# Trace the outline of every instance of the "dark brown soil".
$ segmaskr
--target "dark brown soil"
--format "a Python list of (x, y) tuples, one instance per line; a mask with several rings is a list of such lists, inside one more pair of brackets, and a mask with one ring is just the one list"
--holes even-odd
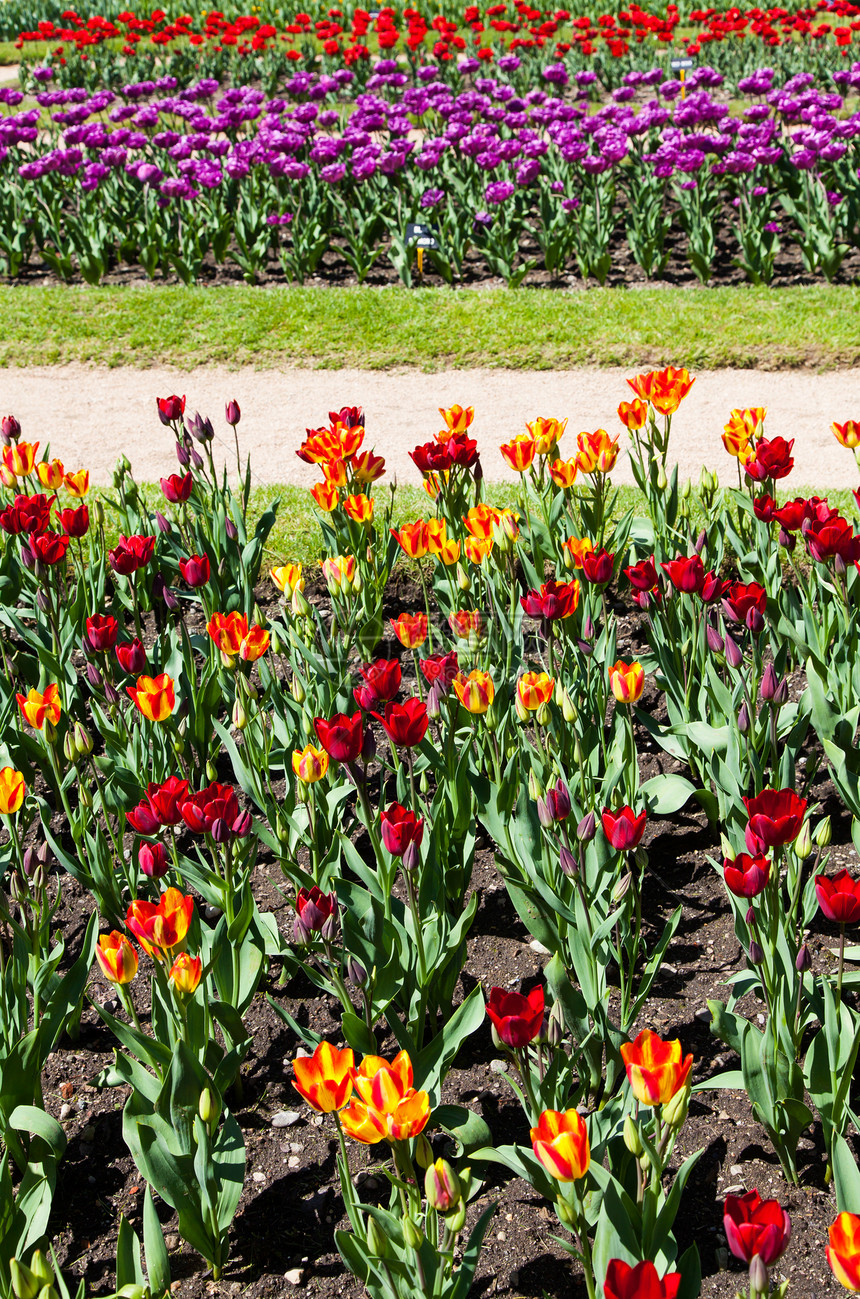
[[(684, 914), (640, 1024), (681, 1042), (694, 1055), (696, 1092), (676, 1150), (676, 1162), (696, 1149), (704, 1150), (689, 1183), (676, 1227), (682, 1249), (695, 1240), (701, 1253), (705, 1299), (728, 1295), (746, 1284), (741, 1265), (726, 1259), (721, 1210), (726, 1191), (757, 1188), (763, 1197), (777, 1196), (792, 1216), (792, 1243), (776, 1273), (791, 1278), (791, 1295), (803, 1299), (836, 1289), (823, 1256), (828, 1226), (836, 1215), (835, 1197), (824, 1181), (825, 1159), (819, 1126), (809, 1129), (800, 1142), (801, 1187), (788, 1189), (763, 1130), (752, 1120), (746, 1093), (708, 1090), (707, 1079), (737, 1063), (709, 1031), (705, 1001), (723, 995), (723, 980), (744, 965), (723, 886), (708, 860), (720, 847), (703, 814), (688, 810), (650, 823), (645, 840), (649, 855), (644, 911), (651, 925), (644, 942), (653, 942), (680, 897)], [(339, 1041), (340, 1010), (299, 977), (280, 987), (280, 968), (275, 964), (245, 1018), (255, 1042), (242, 1069), (241, 1097), (231, 1098), (247, 1144), (246, 1184), (231, 1234), (230, 1262), (217, 1285), (176, 1232), (175, 1216), (159, 1202), (177, 1292), (191, 1299), (213, 1294), (334, 1296), (358, 1297), (363, 1290), (344, 1269), (333, 1243), (333, 1230), (346, 1222), (335, 1166), (336, 1138), (330, 1119), (312, 1114), (291, 1086), (291, 1062), (299, 1043), (265, 998), (269, 994), (302, 1024)], [(97, 1294), (111, 1290), (119, 1214), (124, 1214), (139, 1231), (145, 1187), (121, 1138), (121, 1110), (126, 1094), (120, 1089), (98, 1092), (92, 1081), (111, 1060), (115, 1040), (89, 1005), (76, 1041), (64, 1039), (47, 1062), (44, 1081), (47, 1110), (62, 1120), (70, 1143), (60, 1170), (50, 1227), (61, 1263)], [(472, 1213), (491, 1200), (499, 1203), (479, 1265), (474, 1294), (535, 1297), (585, 1294), (566, 1255), (551, 1239), (558, 1225), (550, 1208), (525, 1184), (492, 1168)], [(545, 964), (511, 907), (487, 840), (481, 841), (472, 883), (480, 899), (461, 988), (531, 985)], [(444, 1086), (444, 1101), (465, 1103), (486, 1119), (496, 1142), (527, 1140), (527, 1123), (502, 1074), (490, 1065), (498, 1057), (486, 1024), (467, 1044)], [(285, 893), (290, 891), (277, 866), (262, 853), (253, 885), (260, 907), (274, 911), (283, 934), (291, 936), (293, 912)], [(848, 817), (825, 778), (809, 792), (833, 818), (833, 865), (856, 864)], [(65, 878), (57, 924), (74, 954), (92, 908), (92, 899)], [(383, 1196), (383, 1184), (372, 1171), (385, 1149), (351, 1146), (352, 1174), (368, 1173), (360, 1189), (365, 1201)], [(640, 734), (643, 776), (678, 767)], [(620, 622), (618, 653), (635, 652), (639, 629), (629, 615)], [(826, 963), (833, 936), (816, 932), (809, 938), (815, 963)], [(284, 1109), (300, 1112), (294, 1126), (272, 1127), (272, 1116)], [(95, 976), (89, 993), (107, 1002), (111, 991)], [(643, 705), (659, 712), (662, 704), (653, 686)], [(397, 607), (411, 594), (401, 588)], [(446, 1151), (437, 1133), (436, 1154)]]

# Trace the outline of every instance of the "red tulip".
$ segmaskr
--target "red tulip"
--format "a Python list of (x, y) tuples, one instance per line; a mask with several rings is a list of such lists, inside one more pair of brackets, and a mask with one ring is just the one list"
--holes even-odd
[(749, 817), (746, 838), (748, 849), (753, 856), (758, 855), (765, 849), (783, 846), (795, 840), (802, 828), (807, 802), (790, 789), (780, 790), (767, 789), (754, 798), (743, 798)]
[(604, 1299), (675, 1299), (682, 1280), (682, 1275), (678, 1272), (668, 1272), (661, 1280), (654, 1265), (649, 1259), (632, 1266), (620, 1259), (611, 1259), (608, 1265), (604, 1286)]
[(777, 502), (769, 495), (767, 494), (757, 497), (753, 501), (753, 511), (755, 515), (759, 520), (769, 524), (777, 515)]
[(492, 987), (486, 1009), (501, 1041), (512, 1048), (522, 1048), (540, 1034), (543, 1021), (545, 1001), (543, 987), (538, 985), (525, 996), (496, 987)]
[(832, 877), (821, 875), (815, 877), (815, 890), (820, 909), (829, 921), (842, 925), (852, 925), (860, 922), (860, 880), (854, 880), (844, 868), (836, 875)]
[(651, 592), (657, 585), (658, 579), (653, 556), (636, 564), (623, 569), (632, 587), (639, 592)]
[(539, 590), (530, 590), (521, 600), (521, 605), (526, 614), (534, 618), (544, 618), (548, 620), (564, 619), (574, 613), (578, 605), (580, 593), (579, 583), (575, 580), (568, 583), (560, 583), (554, 580), (543, 584)]
[(111, 616), (95, 615), (86, 619), (86, 638), (94, 652), (107, 652), (116, 645), (118, 634), (118, 622)]
[(429, 684), (432, 685), (438, 682), (444, 693), (448, 693), (454, 680), (460, 670), (457, 651), (450, 651), (450, 653), (433, 655), (419, 661), (422, 673)]
[(338, 917), (338, 901), (335, 893), (325, 894), (316, 885), (310, 890), (300, 889), (297, 894), (295, 906), (298, 919), (307, 932), (320, 932), (331, 917)]
[(151, 844), (145, 844), (140, 845), (138, 856), (140, 868), (146, 876), (157, 879), (162, 878), (168, 871), (170, 864), (163, 844), (159, 843)]
[(210, 562), (208, 556), (201, 556), (193, 555), (188, 558), (180, 559), (179, 564), (182, 577), (188, 586), (192, 588), (199, 588), (208, 583), (210, 579)]
[(724, 1226), (729, 1246), (734, 1256), (748, 1263), (757, 1255), (765, 1267), (769, 1267), (781, 1257), (788, 1245), (791, 1233), (790, 1217), (781, 1207), (778, 1200), (762, 1200), (755, 1189), (739, 1197), (730, 1195), (726, 1196), (724, 1208)]
[(417, 818), (414, 812), (406, 810), (395, 801), (380, 813), (382, 839), (385, 847), (392, 856), (401, 857), (412, 842), (419, 847), (423, 839), (424, 822), (423, 818)]
[(185, 823), (193, 833), (209, 833), (220, 843), (235, 835), (244, 836), (250, 831), (250, 819), (247, 814), (240, 812), (237, 795), (231, 786), (213, 783), (197, 793), (189, 795), (181, 802), (179, 810)]
[(13, 504), (5, 507), (0, 513), (0, 528), (13, 535), (42, 533), (49, 527), (51, 506), (56, 500), (55, 494), (48, 498), (42, 493), (32, 496), (16, 495)]
[(159, 418), (164, 425), (168, 425), (172, 422), (179, 420), (184, 413), (186, 402), (185, 396), (172, 395), (168, 397), (157, 399), (157, 407)]
[(608, 808), (604, 809), (601, 820), (604, 833), (611, 846), (617, 851), (628, 851), (636, 848), (642, 840), (647, 816), (645, 809), (637, 816), (628, 805), (615, 812)]
[(146, 790), (147, 800), (152, 813), (162, 826), (176, 826), (182, 821), (181, 805), (188, 795), (189, 781), (173, 776), (160, 785), (153, 783), (149, 783)]
[(749, 477), (758, 482), (781, 479), (789, 474), (794, 466), (794, 460), (791, 455), (794, 439), (787, 441), (780, 436), (769, 440), (762, 437), (755, 445), (755, 454), (744, 463), (744, 470)]
[(333, 760), (343, 763), (355, 762), (361, 752), (363, 741), (362, 715), (360, 711), (350, 716), (340, 713), (328, 720), (319, 717), (314, 720), (315, 730), (322, 746)]
[(396, 659), (379, 659), (371, 664), (366, 664), (361, 667), (360, 671), (368, 689), (372, 694), (374, 700), (379, 703), (385, 703), (393, 699), (400, 689), (402, 675), (400, 662)]
[(161, 827), (161, 823), (153, 812), (148, 802), (144, 801), (126, 814), (128, 822), (136, 833), (143, 836), (150, 836), (158, 832)]
[(130, 642), (124, 642), (117, 645), (115, 651), (118, 662), (125, 672), (135, 676), (141, 675), (147, 666), (146, 654), (141, 640), (136, 637)]
[(661, 563), (662, 568), (677, 591), (688, 594), (699, 594), (702, 590), (705, 576), (703, 562), (697, 554), (687, 558), (679, 556), (674, 560)]
[(68, 535), (47, 531), (40, 534), (35, 534), (30, 537), (29, 544), (34, 555), (43, 565), (52, 566), (60, 562), (65, 558), (70, 540)]
[(604, 549), (597, 551), (588, 551), (583, 555), (582, 564), (582, 570), (585, 577), (589, 582), (595, 585), (605, 585), (612, 579), (614, 555), (609, 553)]
[(735, 859), (725, 858), (723, 863), (725, 883), (730, 892), (738, 897), (751, 898), (760, 894), (768, 884), (771, 861), (763, 855), (757, 856), (741, 853)]
[(754, 582), (747, 584), (736, 582), (730, 584), (723, 598), (723, 610), (728, 620), (739, 622), (748, 622), (748, 618), (751, 611), (756, 611), (763, 616), (765, 612), (767, 601), (766, 592), (762, 586)]
[(69, 507), (54, 511), (64, 532), (73, 538), (82, 538), (88, 531), (90, 521), (88, 507), (85, 502), (75, 508)]
[(155, 544), (155, 537), (145, 536), (126, 537), (120, 534), (118, 545), (108, 552), (108, 559), (114, 571), (122, 575), (130, 575), (149, 563), (153, 555)]
[(860, 560), (860, 536), (855, 535), (851, 524), (839, 515), (835, 515), (824, 521), (813, 521), (802, 531), (809, 554), (817, 562), (823, 562), (838, 555), (847, 564)]
[(174, 504), (187, 502), (193, 486), (193, 475), (189, 473), (183, 476), (173, 474), (159, 480), (162, 491), (167, 501)]
[(428, 729), (429, 721), (425, 704), (415, 697), (398, 704), (389, 702), (386, 707), (384, 717), (374, 711), (370, 713), (383, 727), (393, 744), (399, 747), (413, 747), (422, 741)]

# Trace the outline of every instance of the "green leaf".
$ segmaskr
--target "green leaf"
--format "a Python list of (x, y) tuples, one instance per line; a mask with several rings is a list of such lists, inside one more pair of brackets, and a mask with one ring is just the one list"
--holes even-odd
[(125, 1285), (144, 1285), (144, 1274), (141, 1265), (141, 1255), (140, 1242), (137, 1235), (124, 1215), (120, 1214), (116, 1251), (116, 1287), (118, 1291)]
[(8, 1120), (9, 1125), (17, 1131), (28, 1132), (40, 1138), (44, 1141), (56, 1159), (62, 1158), (67, 1144), (65, 1133), (58, 1121), (38, 1107), (30, 1105), (19, 1105), (12, 1112)]
[(661, 815), (673, 814), (686, 804), (688, 800), (696, 794), (696, 787), (685, 777), (672, 773), (661, 773), (651, 778), (642, 785), (640, 791), (646, 802), (649, 812)]
[(171, 1285), (171, 1274), (168, 1253), (161, 1225), (155, 1209), (151, 1186), (147, 1185), (143, 1210), (143, 1237), (144, 1251), (148, 1281), (151, 1292), (156, 1297), (169, 1294)]

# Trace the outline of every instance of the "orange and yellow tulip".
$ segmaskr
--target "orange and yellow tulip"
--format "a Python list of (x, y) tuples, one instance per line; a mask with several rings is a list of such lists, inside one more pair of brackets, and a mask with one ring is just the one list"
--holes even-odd
[(645, 425), (648, 415), (648, 404), (639, 397), (635, 397), (631, 402), (621, 402), (618, 407), (617, 412), (620, 420), (630, 433), (637, 431)]
[(322, 564), (322, 573), (330, 589), (338, 594), (345, 585), (349, 589), (355, 577), (356, 569), (355, 557), (351, 555), (338, 555), (329, 557)]
[(173, 679), (165, 672), (153, 678), (143, 675), (138, 678), (135, 687), (125, 687), (128, 694), (144, 717), (153, 722), (163, 722), (171, 715), (175, 707), (175, 691)]
[(609, 473), (615, 465), (619, 451), (619, 440), (610, 438), (605, 429), (598, 429), (594, 433), (582, 432), (578, 435), (578, 453), (576, 458), (578, 469), (585, 474), (602, 473)]
[(552, 697), (556, 682), (544, 672), (529, 671), (522, 674), (517, 683), (517, 691), (520, 702), (527, 711), (535, 711), (549, 702)]
[(470, 406), (465, 408), (456, 404), (449, 408), (438, 408), (445, 424), (446, 428), (440, 436), (440, 440), (447, 441), (452, 434), (464, 434), (474, 420), (474, 408)]
[(35, 465), (36, 453), (40, 444), (34, 443), (20, 442), (3, 447), (2, 455), (4, 465), (10, 473), (17, 477), (27, 476), (32, 473)]
[(335, 509), (338, 503), (339, 498), (338, 489), (326, 482), (322, 482), (317, 484), (309, 490), (318, 508), (324, 512), (330, 513)]
[(575, 456), (566, 461), (559, 459), (554, 460), (549, 468), (549, 473), (552, 480), (557, 486), (563, 489), (571, 488), (574, 484), (578, 473), (578, 458)]
[(724, 426), (723, 443), (727, 452), (734, 457), (743, 460), (749, 454), (753, 454), (752, 442), (761, 432), (766, 414), (766, 408), (737, 409), (731, 411), (728, 423)]
[(609, 682), (614, 696), (619, 703), (628, 704), (636, 703), (642, 695), (644, 684), (645, 674), (641, 664), (637, 660), (628, 664), (619, 659), (615, 664), (608, 667)]
[(350, 519), (360, 524), (367, 525), (373, 521), (374, 507), (373, 499), (363, 494), (354, 494), (345, 498), (342, 503), (344, 511)]
[(95, 952), (101, 971), (108, 982), (120, 986), (127, 984), (134, 979), (138, 971), (138, 956), (129, 940), (122, 934), (115, 930), (108, 934), (100, 935)]
[(661, 414), (668, 415), (675, 413), (683, 399), (688, 395), (695, 380), (691, 379), (686, 369), (669, 366), (661, 371), (653, 371), (626, 382), (640, 399), (649, 403)]
[(667, 1103), (673, 1096), (687, 1085), (691, 1073), (693, 1060), (692, 1053), (682, 1058), (682, 1048), (679, 1040), (662, 1041), (652, 1030), (641, 1031), (634, 1042), (623, 1043), (620, 1048), (631, 1090), (640, 1104), (651, 1107)]
[(377, 456), (371, 451), (364, 451), (360, 455), (353, 457), (351, 467), (354, 478), (360, 483), (368, 484), (378, 480), (385, 472), (385, 461), (383, 457)]
[(477, 538), (469, 535), (465, 540), (464, 545), (465, 554), (469, 561), (479, 567), (485, 558), (489, 555), (493, 547), (493, 538)]
[(303, 574), (302, 563), (288, 564), (270, 570), (270, 576), (279, 591), (292, 595), (296, 589), (303, 592), (305, 584)]
[(253, 662), (260, 658), (267, 651), (270, 641), (270, 633), (256, 623), (249, 628), (247, 617), (236, 611), (227, 614), (213, 613), (206, 630), (221, 653), (230, 658), (237, 656), (244, 661)]
[(471, 635), (480, 636), (483, 631), (483, 623), (480, 611), (476, 610), (455, 610), (449, 615), (448, 622), (454, 636), (460, 639), (468, 639)]
[(498, 524), (501, 517), (501, 512), (485, 502), (471, 508), (463, 517), (463, 523), (467, 531), (473, 536), (481, 538), (492, 537), (493, 527)]
[(512, 541), (516, 541), (519, 535), (519, 516), (516, 511), (508, 508), (498, 511), (498, 517), (495, 528), (503, 533), (508, 540)]
[(837, 1281), (846, 1289), (853, 1292), (860, 1292), (860, 1216), (843, 1210), (829, 1228), (829, 1241), (826, 1251), (827, 1261)]
[(391, 533), (407, 557), (414, 559), (420, 559), (427, 555), (429, 547), (429, 538), (428, 525), (426, 521), (420, 519), (411, 524), (405, 525), (400, 530), (390, 529)]
[(45, 461), (36, 464), (36, 471), (41, 485), (50, 490), (57, 490), (64, 482), (65, 471), (63, 463), (57, 458), (49, 462)]
[(312, 1055), (297, 1057), (293, 1063), (295, 1088), (307, 1103), (319, 1113), (328, 1113), (340, 1110), (348, 1103), (353, 1090), (354, 1054), (351, 1048), (339, 1049), (326, 1041), (321, 1041)]
[(428, 634), (428, 622), (427, 615), (422, 612), (411, 614), (404, 612), (399, 615), (397, 619), (391, 619), (391, 626), (399, 641), (408, 649), (415, 649), (424, 644)]
[(41, 730), (44, 726), (46, 721), (55, 726), (58, 722), (61, 714), (61, 705), (58, 686), (54, 684), (49, 684), (43, 694), (32, 688), (26, 696), (17, 692), (16, 696), (21, 712), (28, 723), (35, 729)]
[(478, 715), (485, 714), (494, 701), (494, 684), (489, 674), (474, 668), (467, 676), (461, 672), (454, 677), (452, 684), (458, 698), (466, 710), (473, 714)]
[(326, 485), (330, 488), (341, 488), (347, 486), (347, 468), (344, 460), (338, 457), (322, 463), (322, 468)]
[(586, 538), (581, 538), (571, 537), (563, 543), (563, 547), (568, 550), (572, 558), (574, 569), (581, 569), (583, 566), (583, 562), (586, 555), (594, 552), (594, 546), (590, 539)]
[(19, 810), (23, 802), (26, 792), (26, 786), (23, 775), (14, 768), (8, 766), (0, 769), (0, 813), (7, 815), (13, 814)]
[(297, 750), (292, 753), (292, 768), (297, 778), (305, 784), (315, 783), (325, 776), (328, 768), (329, 756), (325, 750), (316, 747), (308, 743), (302, 751)]
[(842, 424), (832, 422), (831, 429), (838, 442), (846, 448), (853, 450), (860, 446), (860, 422), (849, 420)]
[(524, 473), (531, 467), (536, 455), (536, 441), (531, 435), (518, 434), (509, 443), (500, 445), (500, 450), (502, 457), (513, 470), (519, 473)]
[(563, 1112), (548, 1110), (540, 1114), (537, 1126), (529, 1130), (535, 1156), (547, 1173), (557, 1181), (566, 1183), (578, 1180), (587, 1173), (590, 1163), (590, 1145), (586, 1124), (575, 1108)]
[(535, 444), (536, 455), (543, 456), (549, 455), (564, 433), (568, 423), (567, 419), (561, 420), (550, 418), (538, 417), (533, 421), (526, 424), (529, 433)]
[(162, 894), (157, 905), (147, 900), (134, 899), (126, 912), (126, 924), (143, 949), (154, 959), (162, 960), (164, 954), (183, 943), (190, 927), (194, 904), (192, 896), (183, 896), (179, 890), (171, 887)]
[(430, 1109), (428, 1093), (413, 1088), (413, 1069), (408, 1053), (401, 1050), (391, 1063), (378, 1056), (364, 1056), (360, 1067), (353, 1069), (353, 1097), (349, 1106), (341, 1113), (341, 1122), (346, 1133), (363, 1144), (373, 1144), (384, 1139), (390, 1142), (409, 1139), (420, 1134), (428, 1122)]
[(81, 470), (74, 473), (66, 473), (64, 479), (65, 485), (70, 494), (79, 498), (86, 496), (89, 490), (89, 471), (85, 470)]
[(193, 995), (200, 983), (202, 972), (202, 962), (200, 957), (191, 957), (187, 952), (182, 952), (175, 959), (169, 972), (168, 979), (172, 980), (175, 990), (184, 995), (188, 996)]

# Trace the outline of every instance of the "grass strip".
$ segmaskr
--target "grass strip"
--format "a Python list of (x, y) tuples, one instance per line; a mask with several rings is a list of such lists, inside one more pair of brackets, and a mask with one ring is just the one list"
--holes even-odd
[(772, 289), (746, 287), (706, 289), (595, 289), (587, 291), (366, 288), (347, 289), (232, 286), (197, 288), (145, 285), (124, 287), (0, 287), (0, 366), (88, 363), (114, 367), (168, 365), (187, 369), (208, 364), (266, 369), (289, 365), (323, 369), (408, 367), (430, 372), (471, 367), (549, 370), (593, 366), (660, 366), (672, 363), (701, 368), (840, 368), (860, 362), (860, 287), (825, 285)]

